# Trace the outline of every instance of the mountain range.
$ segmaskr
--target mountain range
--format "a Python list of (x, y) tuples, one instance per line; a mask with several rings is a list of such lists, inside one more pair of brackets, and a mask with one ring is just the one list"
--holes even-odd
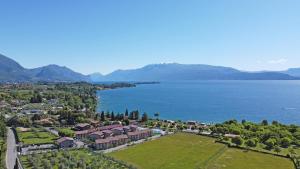
[(27, 69), (21, 66), (20, 64), (13, 60), (5, 56), (0, 54), (0, 82), (30, 82), (39, 81), (58, 82), (62, 82), (83, 81), (89, 81), (89, 77), (86, 76), (76, 72), (66, 67), (55, 65), (50, 65), (32, 69)]
[(243, 71), (229, 67), (215, 66), (200, 64), (180, 64), (176, 63), (164, 64), (155, 64), (147, 65), (141, 68), (126, 70), (117, 70), (107, 75), (103, 75), (99, 73), (95, 73), (88, 75), (81, 74), (63, 66), (54, 65), (50, 65), (32, 69), (25, 68), (15, 61), (5, 56), (0, 54), (0, 82), (34, 82), (38, 81), (57, 82), (67, 82), (86, 81), (90, 82), (111, 81), (168, 81), (191, 80), (296, 80), (300, 79), (300, 68), (294, 68), (283, 71), (277, 71), (249, 72)]

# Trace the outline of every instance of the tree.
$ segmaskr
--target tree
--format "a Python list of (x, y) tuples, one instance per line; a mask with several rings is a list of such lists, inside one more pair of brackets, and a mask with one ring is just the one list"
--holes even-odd
[(245, 144), (250, 147), (256, 147), (257, 143), (257, 140), (253, 139), (250, 139), (246, 141)]
[(269, 138), (269, 139), (265, 141), (265, 145), (268, 146), (266, 148), (270, 150), (274, 148), (274, 147), (277, 143), (277, 140), (273, 138)]
[(279, 122), (277, 121), (272, 121), (272, 125), (276, 125), (275, 126), (279, 125)]
[(262, 125), (267, 126), (268, 125), (268, 121), (267, 120), (263, 120), (262, 123)]
[(274, 150), (278, 155), (279, 153), (280, 151), (281, 153), (281, 148), (279, 146), (275, 146)]
[(153, 115), (158, 119), (159, 119), (159, 117), (160, 113), (158, 112)]
[(285, 137), (281, 139), (281, 146), (285, 148), (289, 147), (291, 143), (291, 139), (287, 138), (289, 137)]
[(107, 110), (105, 117), (106, 115), (106, 118), (110, 118), (110, 114)]
[(100, 119), (102, 122), (105, 121), (105, 116), (104, 111), (102, 111), (100, 117)]
[(141, 121), (142, 119), (142, 122), (147, 122), (148, 121), (148, 117), (147, 113), (143, 113), (142, 117)]
[(243, 143), (243, 139), (240, 137), (235, 137), (231, 139), (231, 142), (237, 145), (242, 145)]
[(115, 120), (115, 116), (113, 111), (112, 110), (111, 117), (111, 121), (114, 121)]

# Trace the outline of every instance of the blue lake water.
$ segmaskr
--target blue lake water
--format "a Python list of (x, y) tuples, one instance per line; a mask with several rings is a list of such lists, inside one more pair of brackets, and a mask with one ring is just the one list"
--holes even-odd
[(160, 112), (160, 118), (176, 120), (197, 120), (203, 122), (222, 122), (229, 119), (235, 119), (240, 120), (244, 119), (252, 121), (259, 122), (265, 119), (270, 121), (275, 120), (288, 124), (300, 124), (300, 81), (191, 81), (187, 82), (163, 82), (159, 84), (151, 84), (139, 85), (134, 88), (124, 88), (112, 90), (99, 91), (98, 95), (100, 98), (98, 106), (98, 111), (105, 111), (124, 112), (127, 107), (130, 110), (138, 110), (141, 112), (146, 112), (151, 116), (156, 112)]

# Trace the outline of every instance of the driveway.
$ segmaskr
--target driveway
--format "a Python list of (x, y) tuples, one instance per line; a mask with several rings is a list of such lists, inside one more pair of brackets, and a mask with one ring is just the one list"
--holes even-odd
[(7, 146), (6, 159), (6, 163), (7, 169), (14, 169), (15, 164), (17, 156), (16, 143), (15, 136), (12, 130), (13, 129), (8, 128), (7, 139)]

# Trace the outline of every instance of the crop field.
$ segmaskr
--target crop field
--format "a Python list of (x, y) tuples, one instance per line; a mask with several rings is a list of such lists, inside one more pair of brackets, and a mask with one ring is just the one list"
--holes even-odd
[(21, 161), (24, 169), (33, 169), (37, 168), (46, 169), (86, 169), (84, 168), (91, 169), (129, 169), (129, 167), (119, 162), (115, 161), (109, 157), (109, 158), (100, 154), (94, 153), (88, 150), (82, 149), (78, 149), (74, 150), (70, 150), (54, 151), (49, 153), (37, 154), (21, 156)]
[(196, 169), (194, 168), (203, 169), (274, 169), (274, 165), (278, 169), (294, 169), (293, 164), (289, 159), (253, 152), (246, 152), (236, 149), (228, 149), (225, 145), (214, 142), (214, 139), (196, 135), (180, 133), (174, 135), (166, 136), (157, 140), (147, 142), (142, 144), (136, 145), (121, 151), (114, 152), (109, 155), (117, 159), (124, 161), (141, 169), (155, 169), (159, 168), (164, 169)]
[(20, 142), (21, 142), (25, 145), (38, 144), (47, 144), (54, 143), (54, 142), (57, 138), (57, 136), (56, 136), (51, 133), (40, 128), (32, 128), (28, 131), (22, 131), (18, 129), (17, 128), (17, 132)]

